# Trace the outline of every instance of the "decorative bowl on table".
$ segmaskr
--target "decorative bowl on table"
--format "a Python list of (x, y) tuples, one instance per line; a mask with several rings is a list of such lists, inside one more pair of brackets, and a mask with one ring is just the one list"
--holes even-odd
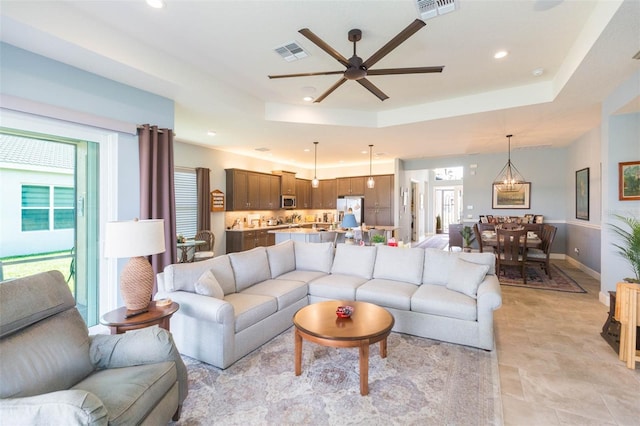
[(336, 315), (341, 318), (349, 318), (352, 314), (354, 310), (355, 309), (351, 306), (338, 306), (336, 310)]

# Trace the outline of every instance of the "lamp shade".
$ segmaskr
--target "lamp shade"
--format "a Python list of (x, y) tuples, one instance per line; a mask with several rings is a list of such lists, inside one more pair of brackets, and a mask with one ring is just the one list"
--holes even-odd
[(355, 227), (359, 226), (355, 218), (355, 214), (345, 214), (341, 225), (343, 229), (344, 228), (355, 228)]
[(105, 232), (105, 241), (104, 256), (110, 258), (123, 258), (141, 256), (146, 256), (166, 251), (164, 233), (164, 219), (137, 220), (127, 221), (107, 222)]

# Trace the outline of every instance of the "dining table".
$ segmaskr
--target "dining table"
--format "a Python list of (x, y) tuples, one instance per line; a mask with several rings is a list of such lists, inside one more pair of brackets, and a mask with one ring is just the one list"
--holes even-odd
[(203, 240), (185, 240), (177, 243), (177, 248), (180, 250), (179, 263), (184, 263), (189, 262), (188, 254), (190, 249), (195, 247), (207, 243)]
[[(491, 246), (493, 247), (497, 247), (497, 237), (495, 232), (490, 232), (484, 231), (481, 235), (483, 245)], [(542, 245), (542, 241), (540, 237), (536, 234), (528, 234), (527, 239), (526, 248), (538, 248)]]

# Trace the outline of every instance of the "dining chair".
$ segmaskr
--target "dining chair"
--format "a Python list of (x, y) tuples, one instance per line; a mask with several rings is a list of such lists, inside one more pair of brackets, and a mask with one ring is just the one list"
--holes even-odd
[(540, 265), (546, 273), (550, 280), (551, 279), (550, 258), (551, 247), (553, 243), (557, 230), (555, 226), (547, 224), (542, 225), (542, 232), (538, 234), (542, 240), (542, 244), (540, 248), (529, 248), (527, 251), (527, 262)]
[(462, 250), (463, 244), (463, 240), (461, 232), (463, 225), (459, 224), (449, 224), (448, 229), (449, 242), (448, 247), (451, 252), (453, 247), (459, 247), (460, 250)]
[(527, 231), (523, 229), (519, 230), (510, 230), (497, 227), (496, 232), (497, 241), (496, 260), (498, 276), (506, 266), (516, 266), (520, 269), (524, 284), (526, 284), (525, 266), (527, 261), (527, 252), (526, 248), (527, 236)]
[(478, 242), (479, 248), (479, 252), (482, 253), (486, 251), (487, 252), (495, 253), (495, 251), (492, 246), (486, 246), (483, 244), (482, 235), (479, 224), (475, 223), (473, 227), (473, 231), (475, 236), (476, 241)]
[(209, 230), (199, 230), (195, 236), (195, 240), (201, 240), (207, 243), (195, 246), (194, 252), (193, 261), (200, 261), (208, 259), (214, 257), (214, 249), (215, 237), (213, 233)]

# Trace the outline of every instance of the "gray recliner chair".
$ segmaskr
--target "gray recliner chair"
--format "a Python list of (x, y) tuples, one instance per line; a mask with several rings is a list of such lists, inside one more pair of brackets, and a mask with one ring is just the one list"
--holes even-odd
[(88, 330), (75, 305), (75, 301), (60, 271), (50, 271), (31, 276), (0, 283), (0, 424), (127, 425), (139, 424), (160, 425), (179, 418), (181, 405), (187, 395), (187, 371), (169, 332), (156, 326), (116, 335), (101, 335), (89, 336)]

